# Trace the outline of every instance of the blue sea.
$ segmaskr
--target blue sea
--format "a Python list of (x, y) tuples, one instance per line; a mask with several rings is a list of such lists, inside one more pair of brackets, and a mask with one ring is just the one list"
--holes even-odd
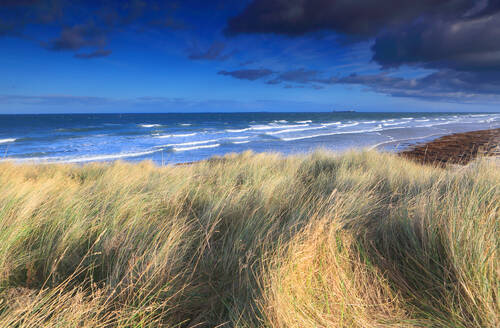
[(79, 114), (57, 115), (0, 115), (0, 160), (5, 161), (47, 163), (78, 163), (120, 160), (134, 161), (151, 160), (159, 164), (167, 164), (197, 161), (218, 155), (249, 150), (256, 152), (279, 152), (285, 154), (309, 152), (319, 148), (340, 151), (356, 148), (375, 148), (387, 151), (396, 151), (416, 143), (431, 140), (447, 134), (500, 127), (500, 113), (483, 114), (461, 113), (333, 113), (249, 113), (157, 114)]

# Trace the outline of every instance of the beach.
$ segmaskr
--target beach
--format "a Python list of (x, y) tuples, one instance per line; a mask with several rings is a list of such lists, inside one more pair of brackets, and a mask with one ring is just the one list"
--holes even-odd
[(453, 134), (441, 137), (429, 142), (409, 147), (409, 149), (401, 151), (399, 154), (404, 157), (426, 164), (446, 165), (447, 164), (466, 164), (473, 160), (479, 156), (487, 156), (500, 157), (500, 129), (492, 129), (490, 130), (482, 130)]

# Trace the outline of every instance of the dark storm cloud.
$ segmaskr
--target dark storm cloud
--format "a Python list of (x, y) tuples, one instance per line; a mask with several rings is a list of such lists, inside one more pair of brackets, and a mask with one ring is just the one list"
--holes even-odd
[(222, 61), (227, 59), (231, 57), (232, 53), (225, 53), (226, 44), (221, 42), (215, 42), (206, 50), (202, 50), (197, 46), (193, 47), (193, 48), (188, 50), (189, 54), (188, 53), (188, 58), (192, 60), (217, 60)]
[(227, 71), (219, 71), (218, 74), (221, 75), (230, 76), (237, 79), (254, 81), (264, 77), (266, 77), (274, 73), (272, 71), (268, 69), (241, 69), (243, 70)]
[(318, 78), (318, 72), (301, 70), (281, 74), (267, 84), (278, 84), (284, 82), (328, 84), (357, 84), (367, 86), (370, 90), (395, 96), (440, 99), (474, 99), (480, 97), (497, 97), (500, 93), (500, 0), (332, 0), (253, 0), (241, 13), (228, 21), (226, 33), (232, 35), (247, 33), (270, 33), (297, 36), (319, 31), (331, 31), (341, 36), (342, 40), (355, 42), (364, 39), (374, 39), (372, 59), (384, 68), (408, 65), (439, 70), (423, 78), (411, 79), (392, 77), (385, 73), (373, 75), (353, 75), (339, 79), (335, 78), (326, 79)]
[(254, 0), (241, 14), (229, 20), (226, 32), (231, 35), (243, 33), (273, 33), (291, 35), (300, 35), (321, 30), (331, 30), (344, 36), (344, 40), (364, 38), (375, 38), (373, 59), (384, 67), (399, 66), (404, 64), (453, 68), (464, 70), (489, 69), (500, 69), (500, 4), (498, 0), (363, 0), (356, 1), (348, 0)]
[(331, 77), (325, 78), (324, 73), (316, 70), (307, 70), (303, 68), (281, 72), (275, 72), (269, 69), (261, 69), (249, 69), (237, 70), (229, 72), (227, 71), (220, 71), (219, 74), (233, 77), (239, 79), (249, 80), (253, 81), (265, 77), (270, 77), (272, 78), (264, 83), (270, 85), (277, 85), (282, 84), (285, 89), (305, 88), (305, 85), (310, 85), (311, 88), (318, 90), (325, 88), (319, 84), (336, 84), (339, 78)]
[(397, 97), (409, 97), (436, 100), (459, 101), (475, 101), (479, 99), (483, 99), (500, 100), (500, 72), (464, 72), (452, 70), (442, 70), (421, 78), (413, 79), (409, 79), (391, 76), (385, 73), (373, 75), (358, 75), (354, 74), (340, 79), (336, 82), (339, 84), (345, 84), (362, 85), (367, 87), (372, 91), (386, 94)]
[(26, 5), (35, 4), (39, 2), (38, 0), (3, 0), (0, 2), (0, 6), (22, 6)]
[(396, 97), (408, 97), (431, 100), (441, 100), (454, 102), (467, 101), (476, 101), (480, 99), (500, 101), (500, 71), (491, 71), (467, 72), (448, 69), (444, 69), (420, 78), (407, 78), (394, 76), (386, 72), (369, 75), (352, 74), (344, 77), (326, 77), (324, 72), (301, 69), (282, 72), (274, 72), (268, 68), (251, 70), (223, 71), (219, 72), (220, 75), (230, 76), (234, 78), (253, 81), (265, 77), (274, 76), (265, 84), (272, 85), (282, 85), (286, 89), (304, 88), (309, 87), (316, 90), (320, 90), (330, 85), (358, 85), (367, 87), (367, 90)]
[(89, 53), (79, 53), (74, 55), (75, 58), (84, 59), (90, 59), (94, 58), (105, 57), (109, 56), (112, 52), (113, 51), (109, 50), (100, 49)]
[(389, 30), (377, 37), (373, 49), (373, 59), (384, 67), (397, 66), (405, 64), (438, 68), (445, 67), (466, 71), (485, 70), (500, 70), (500, 11), (494, 14), (465, 19), (445, 20), (437, 19), (433, 20), (423, 19), (413, 24), (399, 29)]
[(13, 24), (9, 24), (1, 22), (0, 23), (0, 36), (16, 35), (17, 33)]
[(62, 1), (58, 0), (47, 1), (9, 0), (7, 1), (0, 1), (0, 36), (10, 36), (28, 38), (30, 38), (23, 33), (27, 24), (37, 24), (50, 25), (62, 21)]
[(109, 40), (113, 33), (121, 31), (127, 27), (140, 31), (151, 29), (160, 30), (181, 28), (182, 22), (173, 17), (176, 9), (176, 4), (175, 0), (165, 1), (119, 0), (98, 1), (76, 0), (72, 1), (68, 0), (1, 0), (0, 5), (0, 36), (8, 36), (21, 37), (34, 40), (35, 36), (26, 34), (27, 26), (37, 27), (41, 26), (59, 30), (59, 35), (52, 39), (39, 40), (40, 45), (49, 50), (60, 51), (76, 51), (82, 48), (89, 48), (98, 55), (104, 53), (103, 48), (107, 46)]
[(172, 29), (176, 30), (180, 30), (188, 28), (187, 27), (187, 25), (183, 22), (172, 17), (167, 17), (167, 18), (156, 20), (150, 21), (150, 25), (155, 27)]
[(369, 37), (376, 35), (381, 29), (417, 18), (424, 13), (431, 12), (447, 16), (454, 13), (463, 11), (471, 8), (471, 0), (359, 0), (355, 1), (351, 0), (254, 0), (242, 13), (229, 20), (226, 32), (230, 34), (249, 33), (272, 33), (292, 35), (299, 35), (320, 30), (333, 30), (345, 34)]

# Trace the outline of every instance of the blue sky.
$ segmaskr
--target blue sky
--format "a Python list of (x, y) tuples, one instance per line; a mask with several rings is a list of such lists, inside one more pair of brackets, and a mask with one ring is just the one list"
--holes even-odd
[[(359, 8), (346, 1), (323, 0), (173, 1), (122, 1), (9, 0), (0, 2), (0, 113), (142, 112), (321, 111), (352, 109), (362, 111), (498, 111), (500, 88), (500, 47), (486, 40), (500, 36), (498, 29), (491, 31), (491, 21), (500, 22), (499, 6), (493, 1), (465, 1), (456, 7), (432, 5), (394, 7), (394, 14), (366, 13), (373, 0), (359, 1)], [(440, 39), (426, 39), (429, 30), (449, 43), (448, 48), (439, 49)], [(484, 27), (484, 40), (467, 40), (473, 32), (481, 32)], [(467, 52), (457, 45), (459, 41), (470, 42)], [(451, 32), (458, 25), (463, 32)]]

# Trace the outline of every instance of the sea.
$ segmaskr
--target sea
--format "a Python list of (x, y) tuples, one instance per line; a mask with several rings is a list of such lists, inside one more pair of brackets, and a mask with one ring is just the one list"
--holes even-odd
[(22, 163), (80, 163), (122, 160), (135, 161), (151, 160), (160, 165), (199, 161), (214, 156), (251, 150), (255, 152), (278, 152), (284, 154), (307, 153), (319, 148), (340, 152), (355, 148), (376, 149), (383, 151), (395, 152), (417, 143), (429, 141), (447, 134), (500, 127), (500, 113), (371, 113), (349, 112), (305, 113), (236, 113), (164, 114), (78, 114), (56, 115), (0, 115), (0, 161), (10, 161)]

